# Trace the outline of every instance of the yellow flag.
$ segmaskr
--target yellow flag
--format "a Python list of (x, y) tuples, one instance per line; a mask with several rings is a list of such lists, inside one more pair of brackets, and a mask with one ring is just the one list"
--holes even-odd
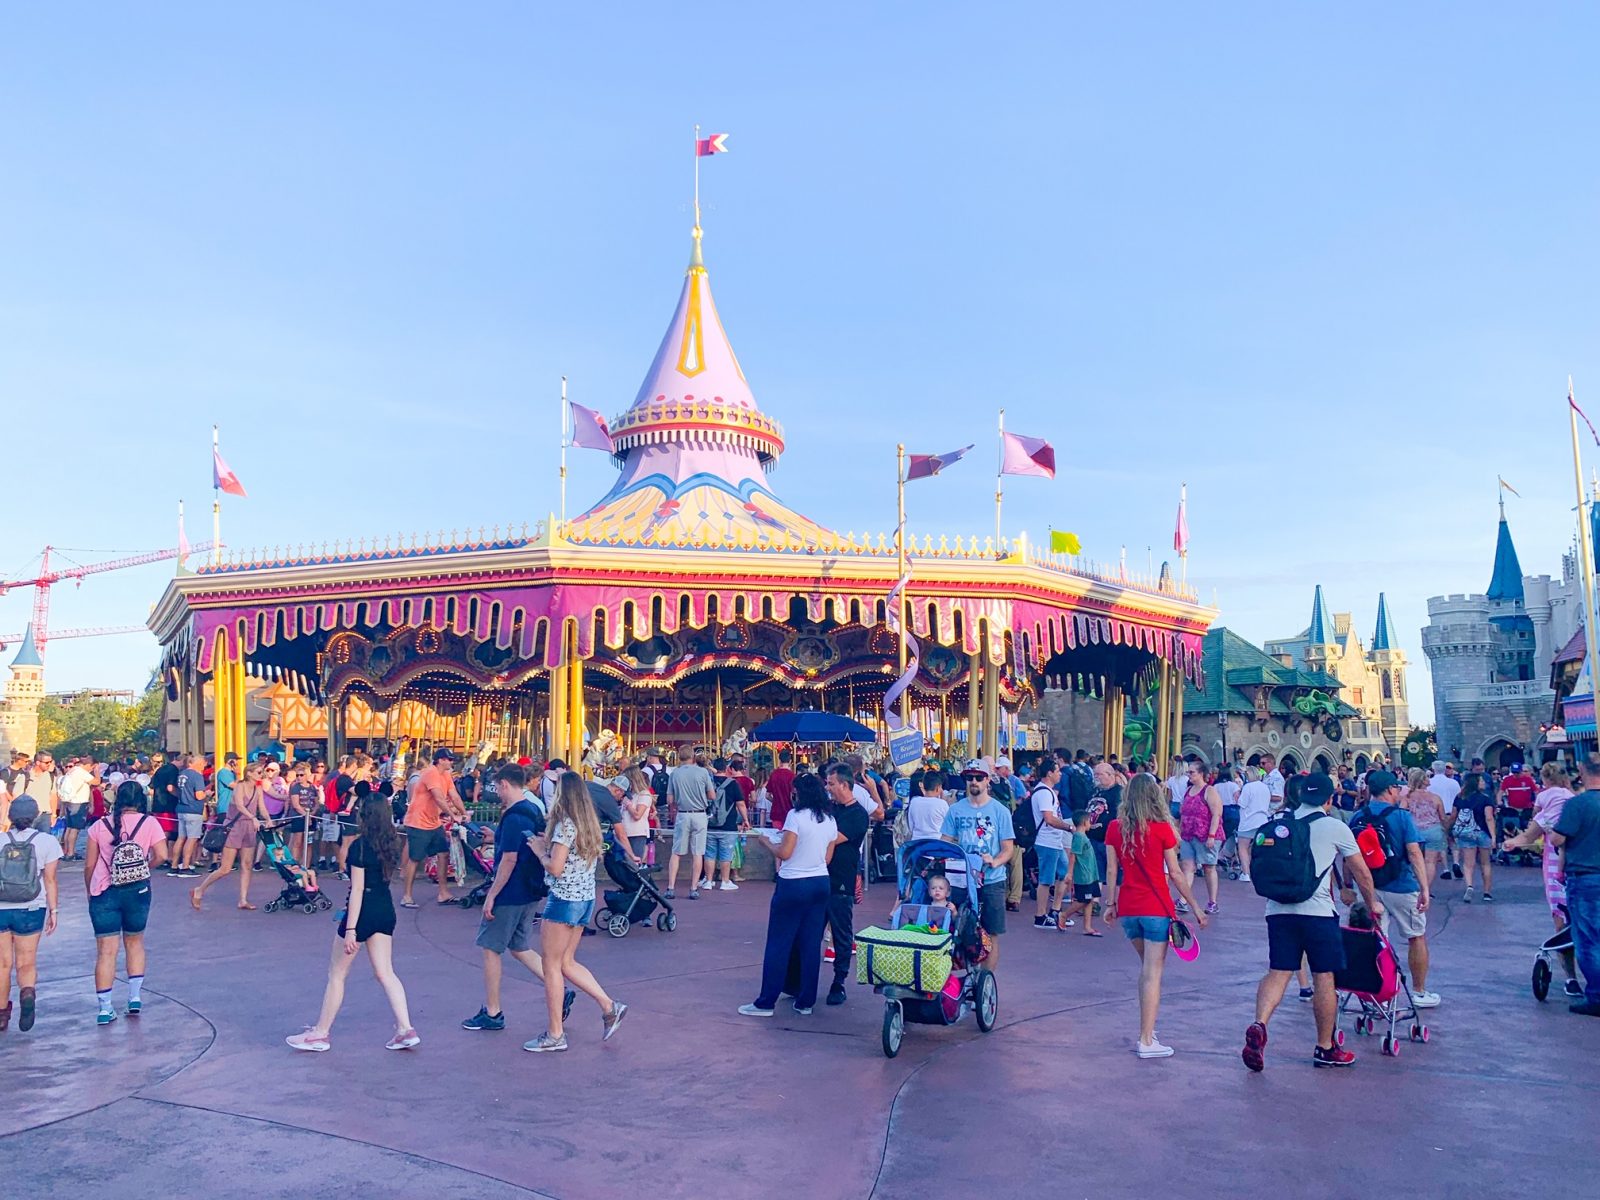
[(1074, 556), (1081, 554), (1082, 550), (1081, 542), (1074, 532), (1050, 530), (1050, 548), (1053, 553), (1062, 553)]

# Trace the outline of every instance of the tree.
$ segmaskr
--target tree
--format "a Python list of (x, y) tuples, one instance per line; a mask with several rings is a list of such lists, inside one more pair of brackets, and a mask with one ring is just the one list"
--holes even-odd
[(1400, 757), (1402, 765), (1408, 768), (1428, 767), (1437, 757), (1437, 744), (1435, 727), (1428, 726), (1412, 728), (1404, 739)]
[(90, 754), (103, 761), (131, 750), (145, 752), (158, 749), (163, 696), (160, 687), (151, 687), (136, 704), (126, 705), (115, 700), (84, 695), (65, 699), (47, 698), (40, 703), (37, 745), (52, 752), (59, 758)]

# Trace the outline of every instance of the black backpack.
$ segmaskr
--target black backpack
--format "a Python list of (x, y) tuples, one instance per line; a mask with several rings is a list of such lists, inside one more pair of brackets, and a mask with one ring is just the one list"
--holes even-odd
[(1086, 808), (1093, 792), (1093, 776), (1082, 764), (1073, 764), (1066, 769), (1064, 776), (1066, 782), (1070, 811), (1078, 811)]
[(1032, 790), (1026, 800), (1015, 807), (1012, 818), (1015, 846), (1024, 852), (1034, 847), (1039, 831), (1039, 827), (1035, 817), (1033, 798), (1040, 790), (1048, 790), (1043, 784)]
[(652, 772), (650, 780), (652, 792), (659, 806), (666, 803), (668, 796), (669, 773), (666, 767), (662, 766), (657, 768)]
[(1402, 876), (1407, 864), (1404, 845), (1400, 844), (1390, 829), (1387, 819), (1388, 813), (1377, 815), (1372, 812), (1369, 804), (1358, 810), (1351, 820), (1350, 828), (1353, 835), (1358, 835), (1365, 829), (1372, 829), (1385, 860), (1384, 865), (1374, 869), (1368, 864), (1375, 890), (1385, 890)]
[(1317, 872), (1311, 842), (1311, 826), (1316, 820), (1327, 818), (1327, 814), (1319, 811), (1303, 817), (1282, 813), (1275, 814), (1256, 832), (1251, 857), (1251, 880), (1257, 894), (1269, 900), (1287, 904), (1297, 904), (1309, 900), (1316, 894), (1327, 871)]
[(711, 830), (720, 831), (733, 812), (738, 801), (742, 799), (742, 790), (735, 779), (729, 777), (714, 781), (714, 796), (708, 811), (708, 826)]

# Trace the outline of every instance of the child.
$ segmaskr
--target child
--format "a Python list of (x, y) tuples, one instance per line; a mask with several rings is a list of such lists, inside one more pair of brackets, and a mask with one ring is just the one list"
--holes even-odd
[(1101, 883), (1098, 865), (1087, 831), (1091, 823), (1091, 815), (1085, 810), (1077, 810), (1072, 813), (1073, 832), (1068, 854), (1068, 868), (1073, 886), (1073, 904), (1062, 909), (1058, 915), (1057, 929), (1064, 932), (1071, 923), (1067, 917), (1081, 910), (1084, 920), (1083, 935), (1093, 937), (1102, 937), (1103, 933), (1093, 928), (1093, 915), (1101, 895)]

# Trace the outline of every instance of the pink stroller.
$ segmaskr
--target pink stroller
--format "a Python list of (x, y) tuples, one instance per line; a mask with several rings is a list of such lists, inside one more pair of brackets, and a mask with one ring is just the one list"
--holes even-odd
[[(1394, 1057), (1401, 1051), (1396, 1025), (1410, 1020), (1409, 1038), (1414, 1042), (1428, 1043), (1430, 1030), (1420, 1020), (1406, 977), (1400, 968), (1393, 947), (1379, 929), (1346, 926), (1341, 929), (1345, 954), (1345, 968), (1335, 972), (1335, 986), (1339, 993), (1339, 1013), (1355, 1012), (1354, 1031), (1362, 1036), (1376, 1032), (1382, 1024), (1387, 1026), (1381, 1045), (1383, 1055)], [(1336, 1042), (1343, 1045), (1343, 1032), (1336, 1029)]]

